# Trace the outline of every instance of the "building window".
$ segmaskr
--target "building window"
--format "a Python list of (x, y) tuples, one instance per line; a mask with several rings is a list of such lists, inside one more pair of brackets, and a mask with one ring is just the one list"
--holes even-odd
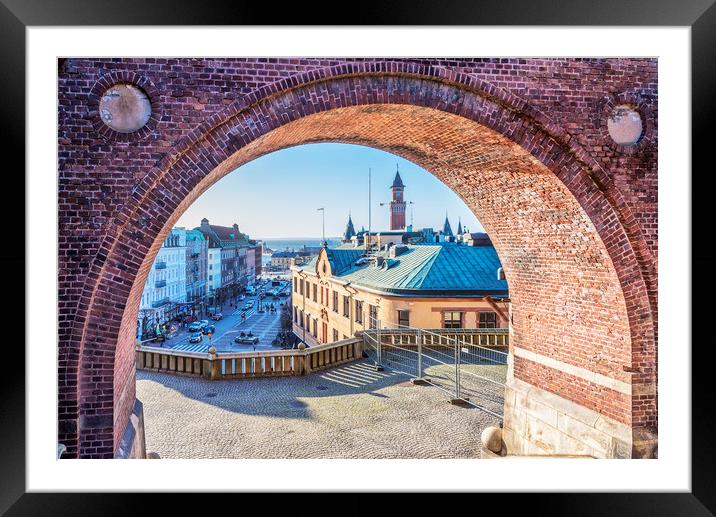
[(369, 305), (369, 329), (373, 329), (377, 328), (377, 307), (372, 305)]
[(294, 323), (297, 323), (298, 321), (298, 311), (295, 305), (293, 309)]
[(337, 313), (339, 309), (338, 308), (338, 293), (337, 291), (333, 291), (333, 311)]
[(349, 319), (350, 315), (350, 300), (348, 296), (343, 296), (343, 316)]
[(300, 294), (303, 295), (304, 293), (304, 281), (302, 278), (300, 281)]
[(298, 279), (296, 278), (293, 279), (294, 287), (294, 292), (298, 293)]
[(398, 310), (398, 325), (401, 327), (409, 327), (410, 325), (409, 314), (410, 314), (408, 310)]
[(479, 328), (498, 328), (497, 321), (497, 313), (492, 311), (488, 312), (479, 312)]
[(462, 312), (456, 311), (447, 311), (443, 313), (443, 328), (449, 329), (450, 328), (462, 328)]
[(318, 320), (314, 319), (313, 322), (313, 333), (312, 331), (313, 336), (317, 338), (317, 337)]
[(332, 332), (333, 336), (333, 340), (334, 342), (339, 340), (339, 335), (337, 330), (335, 329), (334, 328)]
[(299, 311), (299, 324), (302, 329), (304, 326), (304, 315), (302, 311)]
[(313, 301), (315, 302), (319, 301), (317, 299), (317, 284), (313, 283), (315, 284), (312, 284), (313, 294)]
[(363, 309), (363, 302), (356, 299), (355, 304), (355, 321), (358, 323), (362, 324), (363, 318), (362, 307)]

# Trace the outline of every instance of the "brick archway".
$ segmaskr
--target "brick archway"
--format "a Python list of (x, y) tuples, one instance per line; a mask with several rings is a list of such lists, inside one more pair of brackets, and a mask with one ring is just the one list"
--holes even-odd
[[(596, 416), (591, 424), (610, 440), (601, 447), (610, 456), (643, 455), (638, 443), (653, 435), (656, 424), (655, 360), (656, 356), (656, 262), (641, 225), (610, 171), (569, 133), (525, 100), (472, 74), (460, 73), (447, 67), (392, 61), (371, 62), (359, 61), (297, 74), (254, 90), (185, 134), (134, 186), (124, 202), (117, 204), (104, 230), (105, 235), (81, 291), (69, 345), (75, 352), (76, 367), (65, 369), (64, 382), (76, 385), (77, 400), (66, 403), (68, 421), (75, 406), (78, 431), (64, 435), (72, 451), (83, 458), (113, 456), (134, 404), (134, 373), (133, 342), (137, 307), (146, 275), (160, 244), (178, 217), (203, 191), (238, 166), (264, 154), (290, 146), (314, 142), (336, 141), (373, 146), (401, 155), (432, 172), (464, 199), (492, 236), (503, 263), (513, 298), (513, 363), (505, 417), (506, 436), (515, 452), (533, 453), (538, 442), (560, 452), (584, 445), (572, 443), (573, 428)], [(569, 419), (581, 408), (590, 413), (580, 420)]]

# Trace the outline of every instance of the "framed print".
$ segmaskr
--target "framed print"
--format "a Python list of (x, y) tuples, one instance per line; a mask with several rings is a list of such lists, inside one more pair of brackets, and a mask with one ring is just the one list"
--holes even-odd
[(268, 19), (218, 4), (198, 11), (185, 2), (72, 7), (68, 2), (4, 2), (2, 21), (6, 70), (4, 116), (8, 149), (26, 147), (27, 198), (26, 255), (8, 254), (11, 268), (25, 261), (28, 303), (23, 398), (20, 362), (8, 368), (2, 504), (10, 516), (40, 512), (50, 504), (101, 515), (114, 498), (83, 499), (48, 492), (170, 492), (333, 491), (552, 492), (532, 497), (538, 511), (565, 513), (576, 503), (581, 514), (710, 514), (716, 506), (710, 484), (714, 461), (708, 430), (713, 397), (707, 384), (708, 340), (694, 338), (709, 304), (695, 297), (713, 284), (714, 254), (697, 246), (710, 231), (708, 185), (693, 188), (695, 162), (709, 148), (715, 8), (707, 1), (680, 5), (634, 2), (618, 6), (507, 3), (484, 13), (471, 3), (455, 3), (454, 9), (391, 5), (404, 24), (367, 6), (352, 25), (282, 26), (283, 16), (269, 17), (276, 27), (246, 25)]

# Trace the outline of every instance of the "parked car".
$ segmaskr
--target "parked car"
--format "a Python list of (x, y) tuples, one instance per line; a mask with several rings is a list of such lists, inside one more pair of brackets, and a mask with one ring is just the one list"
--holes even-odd
[(188, 329), (191, 332), (196, 332), (201, 331), (202, 327), (202, 324), (198, 321), (196, 321), (189, 324)]
[(203, 328), (201, 331), (204, 335), (206, 335), (210, 333), (213, 334), (215, 333), (215, 326), (213, 325), (208, 325), (204, 327)]
[(251, 307), (247, 304), (245, 304), (241, 307), (241, 311), (248, 311)]
[(207, 326), (209, 325), (209, 321), (205, 319), (201, 319), (203, 320), (199, 320), (199, 323), (204, 324), (202, 325)]
[(194, 333), (190, 336), (189, 341), (191, 343), (198, 343), (202, 341), (203, 339), (203, 335), (201, 332), (198, 332)]
[(222, 313), (217, 313), (212, 316), (212, 318), (214, 321), (218, 321), (222, 319), (223, 315)]

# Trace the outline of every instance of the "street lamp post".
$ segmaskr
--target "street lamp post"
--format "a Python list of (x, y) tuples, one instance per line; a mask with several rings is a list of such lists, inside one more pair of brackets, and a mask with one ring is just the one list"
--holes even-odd
[(321, 211), (322, 213), (322, 245), (326, 247), (327, 243), (325, 239), (325, 207), (322, 207), (317, 209), (317, 211)]

